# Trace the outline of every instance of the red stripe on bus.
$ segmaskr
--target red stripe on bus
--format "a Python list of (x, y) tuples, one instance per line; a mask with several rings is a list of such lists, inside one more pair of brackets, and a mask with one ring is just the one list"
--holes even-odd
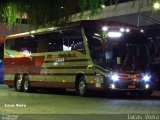
[(75, 88), (75, 83), (73, 82), (52, 82), (38, 81), (30, 81), (30, 85), (33, 87), (42, 87), (46, 88), (44, 87), (49, 88)]
[[(42, 74), (34, 73), (29, 73), (30, 75), (34, 75), (47, 76), (76, 76), (78, 74), (76, 73), (46, 73)], [(94, 76), (96, 74), (92, 73), (84, 73), (84, 75), (89, 76)]]
[[(74, 89), (75, 87), (75, 82), (51, 82), (37, 81), (30, 81), (31, 84), (29, 84), (33, 87), (39, 87), (54, 88), (70, 88)], [(87, 83), (87, 88), (93, 90), (104, 90), (105, 88), (104, 84), (101, 84), (101, 87), (95, 87), (95, 84), (89, 83)]]
[(11, 67), (15, 65), (20, 66), (24, 66), (22, 65), (27, 66), (32, 66), (30, 65), (38, 67), (36, 66), (43, 66), (41, 65), (45, 62), (44, 61), (45, 56), (37, 56), (35, 57), (30, 57), (32, 58), (27, 57), (13, 58), (4, 58), (4, 65), (10, 65)]
[[(30, 83), (31, 87), (35, 87), (48, 88), (69, 88), (74, 89), (75, 87), (75, 82), (53, 82), (39, 81), (34, 81), (30, 80)], [(87, 83), (87, 87), (88, 89), (97, 90), (104, 90), (105, 86), (104, 88), (104, 84), (101, 84), (101, 87), (97, 88), (96, 86), (95, 88), (95, 84), (89, 83)], [(5, 84), (6, 84), (13, 87), (14, 85), (14, 81), (12, 80), (5, 80)]]
[(12, 80), (5, 80), (4, 83), (5, 84), (9, 86), (14, 86), (14, 81)]

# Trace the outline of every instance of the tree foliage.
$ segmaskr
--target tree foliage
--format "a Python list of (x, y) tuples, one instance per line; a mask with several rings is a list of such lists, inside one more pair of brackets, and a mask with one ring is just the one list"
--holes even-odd
[(70, 20), (70, 15), (75, 13), (79, 12), (83, 13), (86, 10), (91, 10), (91, 15), (96, 15), (104, 0), (4, 0), (0, 2), (0, 21), (8, 24), (9, 27), (11, 27), (15, 25), (18, 25), (25, 21), (25, 23), (32, 25), (36, 25), (38, 27), (43, 25), (44, 26), (50, 24), (56, 24), (60, 23), (67, 22)]

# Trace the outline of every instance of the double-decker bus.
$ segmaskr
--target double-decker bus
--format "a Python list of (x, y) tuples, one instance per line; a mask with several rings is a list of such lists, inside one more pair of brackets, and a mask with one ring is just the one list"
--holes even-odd
[(151, 82), (152, 78), (151, 74), (148, 70), (149, 59), (149, 55), (147, 43), (146, 39), (142, 31), (135, 27), (123, 23), (115, 22), (110, 22), (95, 20), (89, 20), (87, 21), (81, 21), (68, 24), (62, 27), (56, 27), (41, 29), (35, 31), (7, 36), (5, 41), (4, 58), (4, 76), (5, 82), (9, 87), (14, 86), (16, 91), (20, 91), (29, 92), (34, 88), (51, 88), (72, 89), (76, 89), (77, 93), (81, 96), (85, 96), (88, 90), (106, 90), (106, 92), (115, 91), (119, 91), (130, 92), (134, 91), (147, 94), (147, 95), (151, 94), (152, 90)]

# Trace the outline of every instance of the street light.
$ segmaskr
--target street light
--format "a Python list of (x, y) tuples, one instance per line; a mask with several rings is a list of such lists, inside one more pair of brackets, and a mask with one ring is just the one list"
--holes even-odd
[(101, 8), (104, 9), (105, 7), (104, 3), (103, 5), (102, 3)]
[(155, 2), (153, 5), (153, 7), (155, 10), (159, 10), (160, 8), (160, 3), (159, 2)]

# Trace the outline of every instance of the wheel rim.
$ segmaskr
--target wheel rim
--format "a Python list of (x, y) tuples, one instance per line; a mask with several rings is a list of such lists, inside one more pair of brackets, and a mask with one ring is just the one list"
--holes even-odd
[(25, 80), (24, 85), (24, 89), (27, 90), (28, 90), (28, 82), (29, 81)]
[(20, 79), (16, 81), (16, 86), (17, 90), (20, 90), (21, 88), (21, 84), (22, 80)]
[(79, 90), (80, 94), (84, 94), (86, 86), (84, 81), (81, 81), (79, 84)]

